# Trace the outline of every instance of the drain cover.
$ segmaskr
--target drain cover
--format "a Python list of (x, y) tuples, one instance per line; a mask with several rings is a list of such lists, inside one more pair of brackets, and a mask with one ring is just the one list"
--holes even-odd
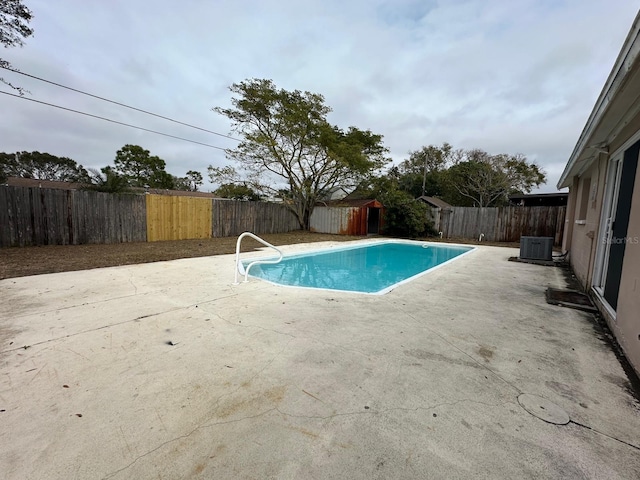
[(562, 408), (546, 399), (539, 396), (528, 394), (521, 394), (518, 398), (518, 402), (526, 411), (536, 417), (541, 419), (546, 422), (559, 425), (564, 425), (570, 422), (569, 415)]

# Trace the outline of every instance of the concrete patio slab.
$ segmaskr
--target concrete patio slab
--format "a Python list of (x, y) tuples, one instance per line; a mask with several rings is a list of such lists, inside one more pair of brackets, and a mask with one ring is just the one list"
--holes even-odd
[[(545, 289), (568, 287), (562, 269), (507, 261), (518, 250), (483, 246), (464, 257), (381, 296), (279, 287), (256, 279), (233, 287), (233, 255), (0, 280), (0, 470), (6, 479), (283, 478), (640, 478), (640, 408), (622, 368), (589, 314), (546, 304)], [(543, 398), (570, 416), (567, 425), (552, 425), (527, 412), (518, 401), (520, 395)], [(286, 252), (332, 247), (332, 243), (288, 246)]]

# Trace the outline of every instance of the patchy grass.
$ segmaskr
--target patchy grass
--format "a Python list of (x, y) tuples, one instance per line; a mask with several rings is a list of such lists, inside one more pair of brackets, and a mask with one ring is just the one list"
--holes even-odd
[[(172, 241), (124, 243), (92, 245), (66, 245), (7, 248), (0, 249), (0, 279), (114, 266), (152, 262), (235, 253), (237, 237), (226, 237)], [(302, 231), (294, 231), (286, 233), (261, 235), (266, 241), (277, 246), (282, 245), (327, 241), (348, 241), (360, 239), (365, 237), (313, 233)], [(251, 238), (245, 238), (242, 243), (243, 251), (249, 251), (263, 246)]]

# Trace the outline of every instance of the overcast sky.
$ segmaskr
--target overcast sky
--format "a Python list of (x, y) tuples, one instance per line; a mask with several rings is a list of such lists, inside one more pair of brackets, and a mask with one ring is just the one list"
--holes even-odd
[[(549, 181), (539, 191), (552, 192), (610, 71), (640, 6), (637, 0), (435, 0), (286, 0), (254, 1), (232, 0), (23, 0), (35, 15), (31, 25), (35, 32), (23, 48), (1, 49), (0, 55), (21, 71), (223, 134), (230, 134), (229, 121), (210, 109), (230, 106), (230, 84), (249, 78), (270, 78), (281, 88), (321, 93), (333, 110), (328, 120), (342, 128), (353, 125), (382, 135), (395, 163), (425, 145), (449, 142), (456, 148), (480, 148), (492, 153), (522, 153), (545, 169)], [(0, 94), (0, 151), (41, 151), (72, 158), (84, 166), (99, 168), (113, 163), (115, 152), (125, 144), (138, 144), (167, 161), (168, 172), (181, 177), (188, 170), (199, 170), (206, 179), (207, 165), (222, 166), (228, 164), (223, 151), (147, 133)], [(2, 70), (3, 77), (30, 90), (32, 98), (224, 148), (234, 147), (234, 141), (151, 117)], [(202, 190), (214, 188), (207, 182)]]

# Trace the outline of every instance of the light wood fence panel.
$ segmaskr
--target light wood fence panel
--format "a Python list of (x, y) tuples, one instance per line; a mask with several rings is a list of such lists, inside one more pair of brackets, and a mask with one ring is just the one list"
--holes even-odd
[(180, 196), (146, 195), (147, 240), (150, 242), (154, 241), (205, 238), (210, 238), (212, 229), (212, 199)]

